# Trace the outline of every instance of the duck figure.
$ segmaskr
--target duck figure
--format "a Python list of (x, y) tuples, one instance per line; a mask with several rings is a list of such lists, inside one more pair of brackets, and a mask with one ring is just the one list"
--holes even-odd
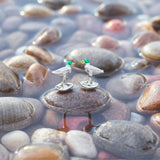
[(85, 59), (80, 62), (85, 65), (84, 68), (85, 70), (88, 74), (89, 75), (89, 79), (86, 81), (81, 81), (80, 83), (82, 87), (89, 90), (89, 89), (93, 89), (97, 87), (98, 85), (98, 83), (93, 81), (92, 80), (92, 76), (95, 75), (100, 74), (105, 72), (103, 70), (96, 67), (90, 64), (89, 60), (87, 59)]
[(71, 67), (73, 64), (73, 62), (72, 61), (68, 61), (65, 67), (63, 67), (54, 71), (52, 71), (52, 74), (59, 75), (59, 76), (63, 76), (63, 78), (62, 82), (56, 85), (55, 88), (58, 90), (64, 92), (62, 91), (67, 91), (71, 89), (73, 86), (73, 84), (71, 83), (67, 83), (66, 80), (67, 77), (66, 76), (71, 73)]

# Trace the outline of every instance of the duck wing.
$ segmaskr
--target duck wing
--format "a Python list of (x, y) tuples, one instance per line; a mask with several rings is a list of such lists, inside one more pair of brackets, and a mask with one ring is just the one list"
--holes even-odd
[(63, 67), (54, 71), (52, 71), (52, 74), (61, 75), (63, 75), (71, 72), (71, 71), (70, 67), (66, 67), (68, 66), (64, 67)]
[(103, 70), (91, 65), (86, 65), (85, 68), (86, 72), (92, 72), (92, 75), (95, 75), (100, 74), (105, 72)]

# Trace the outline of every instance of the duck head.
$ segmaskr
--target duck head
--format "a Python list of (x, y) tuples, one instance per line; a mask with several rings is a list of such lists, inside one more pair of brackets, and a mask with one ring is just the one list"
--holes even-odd
[(90, 63), (88, 59), (85, 59), (80, 62), (83, 64)]

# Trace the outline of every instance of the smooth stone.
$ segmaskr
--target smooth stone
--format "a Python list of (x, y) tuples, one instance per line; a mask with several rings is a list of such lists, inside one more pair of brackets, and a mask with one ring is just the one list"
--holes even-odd
[(82, 11), (82, 7), (79, 5), (67, 5), (63, 6), (61, 9), (60, 8), (58, 13), (61, 15), (73, 15), (78, 13)]
[(101, 34), (102, 32), (102, 22), (96, 17), (92, 15), (86, 14), (80, 14), (82, 15), (78, 15), (76, 19), (77, 24), (79, 29), (82, 30), (88, 31), (93, 33), (96, 34), (94, 33)]
[(151, 19), (152, 26), (155, 32), (157, 32), (159, 35), (160, 29), (160, 17), (158, 16), (154, 17)]
[(118, 3), (112, 2), (110, 3), (101, 3), (97, 10), (95, 14), (96, 16), (101, 18), (101, 19), (105, 21), (116, 18), (121, 18), (128, 17), (134, 14), (136, 12), (130, 7), (132, 6), (127, 6), (127, 5), (123, 3)]
[(10, 131), (15, 130), (22, 129), (28, 126), (32, 123), (34, 115), (35, 115), (35, 110), (34, 105), (33, 105), (26, 100), (22, 99), (24, 98), (10, 97), (0, 97), (0, 118), (0, 130), (5, 131)]
[(38, 144), (26, 145), (20, 148), (16, 153), (13, 159), (14, 160), (41, 160), (39, 159), (46, 160), (68, 160), (68, 153), (66, 147), (61, 144), (57, 144), (51, 143), (53, 144)]
[(104, 117), (105, 121), (112, 120), (129, 120), (131, 115), (130, 110), (126, 104), (121, 102), (117, 100), (112, 98), (111, 100), (110, 107), (101, 113), (102, 116)]
[(107, 35), (102, 35), (104, 36), (100, 36), (95, 39), (92, 43), (92, 46), (98, 48), (102, 48), (113, 51), (119, 48), (120, 46), (119, 47), (119, 42), (115, 39)]
[(46, 6), (51, 8), (54, 9), (59, 9), (63, 6), (65, 5), (69, 5), (71, 2), (71, 0), (39, 0), (37, 1), (41, 4), (47, 5)]
[(74, 114), (77, 115), (87, 113), (92, 113), (100, 111), (109, 107), (110, 101), (110, 95), (105, 91), (99, 88), (98, 88), (91, 90), (87, 90), (81, 89), (79, 85), (74, 85), (73, 89), (69, 91), (65, 92), (59, 92), (57, 89), (53, 89), (47, 92), (41, 97), (42, 101), (46, 107), (58, 112), (70, 114)]
[(39, 86), (43, 85), (44, 82), (47, 76), (48, 70), (47, 68), (46, 68), (42, 65), (38, 63), (35, 63), (33, 64), (29, 67), (25, 76), (26, 79), (32, 83), (32, 85)]
[(97, 151), (92, 138), (88, 133), (76, 130), (73, 130), (68, 132), (66, 137), (65, 140), (65, 141), (69, 148), (71, 152), (74, 156), (77, 156), (87, 158), (95, 158), (97, 154)]
[(8, 67), (12, 69), (15, 73), (20, 74), (25, 74), (30, 66), (35, 63), (38, 63), (38, 61), (33, 57), (29, 55), (23, 54), (15, 56), (14, 56), (10, 58), (5, 59), (4, 62)]
[(105, 150), (108, 152), (112, 153), (114, 155), (119, 156), (123, 158), (127, 158), (138, 159), (148, 158), (152, 156), (158, 146), (159, 140), (157, 135), (149, 128), (137, 123), (129, 121), (119, 120), (113, 120), (105, 123), (101, 125), (94, 131), (93, 138), (96, 145)]
[(156, 113), (152, 115), (150, 119), (150, 125), (156, 132), (156, 134), (157, 132), (159, 136), (160, 132), (160, 113)]
[(144, 91), (140, 97), (137, 103), (137, 104), (136, 108), (138, 112), (142, 113), (149, 114), (155, 113), (160, 111), (160, 101), (159, 97), (160, 91), (160, 81), (155, 81), (151, 83), (150, 83)]
[(19, 30), (24, 31), (22, 32), (27, 32), (32, 33), (30, 32), (35, 32), (39, 31), (47, 26), (47, 24), (42, 22), (25, 22), (19, 26)]
[(24, 7), (20, 13), (21, 16), (32, 18), (47, 18), (53, 16), (54, 14), (53, 10), (50, 9), (44, 6), (40, 5), (35, 5), (35, 4), (33, 5), (28, 5), (24, 6)]
[(159, 41), (160, 40), (160, 36), (156, 33), (153, 31), (142, 31), (144, 32), (139, 32), (141, 33), (137, 34), (133, 41), (133, 45), (138, 48), (142, 47), (151, 42), (155, 41)]
[(70, 160), (90, 160), (92, 159), (78, 157), (71, 157)]
[[(8, 48), (8, 42), (3, 38), (1, 38), (0, 41), (0, 51), (4, 51), (3, 50)], [(1, 53), (0, 55), (1, 57)], [(1, 32), (1, 31), (0, 30), (0, 32)]]
[(4, 146), (0, 144), (0, 160), (8, 160), (9, 156), (9, 152), (7, 150)]
[(145, 59), (132, 57), (128, 57), (124, 58), (124, 67), (123, 68), (125, 71), (134, 72), (142, 71), (148, 68), (152, 63), (149, 61)]
[(23, 131), (18, 130), (14, 130), (16, 131), (9, 132), (4, 135), (1, 139), (2, 144), (9, 150), (12, 152), (16, 151), (17, 148), (23, 145), (25, 145), (29, 143), (30, 143), (30, 139), (28, 135)]
[(17, 32), (12, 32), (12, 33), (6, 36), (6, 39), (9, 45), (12, 49), (15, 49), (21, 46), (22, 45), (24, 45), (26, 41), (28, 36), (26, 36), (28, 35), (20, 31), (15, 31)]
[(99, 159), (97, 160), (104, 160), (109, 159), (107, 160), (111, 159), (115, 159), (111, 154), (107, 153), (104, 151), (100, 151), (98, 154), (97, 158)]
[(33, 144), (38, 143), (36, 144), (45, 143), (63, 143), (65, 139), (66, 135), (66, 133), (64, 132), (49, 128), (42, 128), (35, 130), (35, 131), (32, 136), (31, 139), (32, 143), (35, 143)]
[(21, 82), (18, 76), (8, 67), (2, 62), (0, 62), (0, 95), (3, 96), (16, 95), (20, 93), (21, 91)]
[(52, 45), (58, 42), (61, 38), (61, 32), (57, 29), (53, 27), (51, 28), (47, 28), (40, 32), (35, 38), (33, 42), (33, 45), (38, 45), (42, 46), (47, 45), (51, 45), (52, 43)]
[(106, 88), (110, 93), (112, 96), (118, 99), (123, 100), (133, 100), (139, 97), (140, 93), (141, 94), (147, 83), (147, 79), (142, 74), (134, 73), (127, 73), (129, 74), (117, 75), (115, 76), (107, 82), (106, 87)]
[(5, 49), (1, 51), (0, 52), (0, 60), (3, 60), (7, 58), (8, 57), (10, 57), (14, 55), (14, 51), (11, 49)]
[(82, 60), (87, 58), (93, 66), (97, 67), (103, 70), (104, 70), (104, 74), (100, 74), (103, 75), (108, 75), (121, 69), (123, 65), (123, 62), (121, 58), (114, 53), (108, 50), (100, 48), (96, 48), (88, 47), (86, 48), (84, 48), (76, 49), (72, 51), (65, 56), (65, 59), (66, 61), (70, 60), (74, 62), (74, 67), (78, 69), (84, 69), (84, 65), (82, 64), (81, 63)]
[(8, 17), (3, 23), (2, 28), (4, 31), (12, 31), (17, 30), (17, 28), (21, 25), (22, 21), (22, 18), (19, 16), (12, 16)]
[(145, 124), (146, 120), (146, 119), (143, 115), (133, 112), (131, 112), (131, 114), (130, 121), (142, 124)]
[(147, 44), (144, 46), (143, 47), (140, 52), (141, 55), (146, 58), (153, 61), (160, 61), (160, 48), (159, 50), (160, 41), (154, 41), (156, 42), (151, 42)]
[(45, 65), (47, 65), (52, 64), (54, 60), (53, 57), (52, 53), (51, 53), (45, 49), (37, 46), (31, 45), (27, 47), (26, 48), (24, 52), (28, 55), (35, 57), (39, 62)]
[(59, 128), (59, 123), (60, 123), (62, 119), (62, 115), (50, 109), (47, 109), (43, 118), (42, 123), (45, 127), (47, 127), (57, 129)]

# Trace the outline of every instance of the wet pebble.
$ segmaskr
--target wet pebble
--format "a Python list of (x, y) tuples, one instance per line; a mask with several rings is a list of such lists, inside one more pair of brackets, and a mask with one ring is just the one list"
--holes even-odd
[(9, 95), (7, 96), (12, 95), (16, 95), (20, 93), (21, 89), (21, 82), (18, 76), (9, 68), (2, 62), (0, 62), (0, 69), (1, 67), (0, 72), (0, 95), (2, 96)]
[(59, 10), (59, 14), (64, 15), (71, 15), (81, 12), (82, 8), (81, 6), (77, 5), (66, 5), (64, 6)]
[(19, 29), (24, 32), (26, 32), (29, 33), (27, 32), (32, 33), (30, 32), (35, 32), (39, 31), (47, 26), (46, 23), (40, 22), (25, 22), (19, 26)]
[(28, 37), (27, 34), (24, 33), (20, 31), (15, 31), (17, 32), (12, 32), (12, 33), (6, 36), (6, 39), (9, 45), (12, 49), (15, 49), (21, 46), (22, 45), (24, 45)]
[(160, 101), (158, 97), (159, 97), (160, 91), (160, 81), (155, 81), (151, 83), (150, 83), (144, 91), (140, 97), (137, 103), (137, 107), (136, 108), (138, 112), (143, 113), (149, 114), (153, 113), (158, 112), (160, 111)]
[(9, 152), (7, 150), (4, 146), (0, 144), (0, 160), (8, 160), (9, 156)]
[(51, 53), (45, 49), (37, 46), (31, 45), (32, 46), (28, 46), (25, 50), (25, 53), (28, 55), (35, 57), (39, 62), (43, 64), (48, 65), (53, 63), (53, 57)]
[(97, 10), (95, 14), (97, 16), (101, 18), (102, 20), (107, 21), (107, 20), (121, 17), (127, 17), (133, 15), (135, 12), (132, 8), (122, 3), (116, 3), (112, 2), (114, 3), (110, 2), (112, 3), (104, 3), (100, 4), (100, 5)]
[(150, 119), (150, 124), (153, 129), (159, 134), (160, 134), (160, 113), (156, 113), (152, 115)]
[(89, 91), (81, 89), (82, 88), (78, 85), (74, 85), (74, 89), (67, 92), (58, 92), (58, 90), (54, 89), (51, 90), (47, 92), (43, 95), (41, 99), (45, 106), (55, 111), (61, 112), (62, 113), (77, 114), (77, 115), (92, 112), (97, 112), (106, 108), (109, 107), (110, 99), (110, 98), (109, 94), (105, 91), (99, 88), (97, 88), (94, 90), (89, 90)]
[(102, 112), (104, 113), (100, 114), (104, 117), (105, 121), (112, 120), (129, 120), (130, 118), (130, 110), (126, 104), (121, 102), (117, 100), (112, 98), (111, 103), (109, 108)]
[(15, 72), (18, 74), (25, 74), (30, 66), (35, 63), (38, 63), (38, 61), (33, 57), (29, 55), (23, 54), (21, 55), (13, 56), (13, 57), (5, 59), (4, 62), (5, 64)]
[(16, 151), (17, 148), (23, 145), (30, 143), (30, 139), (28, 135), (23, 131), (18, 130), (14, 130), (16, 131), (9, 132), (4, 135), (1, 139), (2, 144), (9, 150), (12, 152)]
[(26, 145), (20, 148), (16, 153), (13, 159), (14, 160), (21, 160), (23, 159), (28, 160), (35, 159), (40, 160), (38, 159), (55, 160), (68, 160), (68, 153), (66, 147), (60, 144), (33, 144), (31, 145)]
[(45, 80), (47, 75), (48, 69), (46, 68), (42, 65), (38, 63), (35, 63), (33, 64), (29, 67), (25, 76), (25, 80), (26, 78), (30, 83), (31, 81), (32, 85), (39, 86), (43, 85), (43, 84)]
[(157, 17), (153, 17), (151, 20), (151, 23), (153, 28), (155, 32), (160, 33), (160, 17), (159, 16), (155, 16)]
[(45, 29), (41, 32), (36, 37), (33, 42), (34, 45), (38, 45), (42, 46), (56, 43), (57, 42), (61, 39), (61, 33), (58, 29), (51, 27), (53, 28), (47, 28)]
[(92, 43), (92, 46), (99, 48), (102, 48), (113, 51), (119, 48), (120, 46), (119, 47), (119, 42), (115, 39), (109, 36), (105, 35), (101, 36), (100, 36), (95, 39)]
[(147, 158), (153, 155), (158, 145), (159, 141), (158, 136), (150, 129), (149, 128), (137, 123), (129, 121), (125, 121), (123, 120), (121, 121), (117, 120), (113, 120), (105, 123), (99, 126), (95, 131), (93, 137), (96, 144), (97, 145), (101, 148), (115, 155), (119, 156), (123, 158), (127, 158), (140, 159)]
[(110, 154), (104, 151), (100, 151), (98, 154), (97, 158), (99, 159), (97, 160), (105, 160), (114, 159), (114, 157)]
[(140, 55), (141, 55), (146, 58), (152, 61), (160, 61), (160, 48), (159, 50), (160, 41), (154, 41), (156, 42), (151, 42), (142, 47), (141, 52), (140, 50)]
[(123, 61), (125, 61), (123, 69), (130, 72), (141, 71), (142, 71), (149, 67), (152, 63), (149, 61), (145, 59), (139, 58), (127, 57), (123, 59), (125, 60)]
[(0, 107), (1, 113), (0, 124), (0, 130), (4, 131), (8, 131), (25, 128), (25, 127), (29, 126), (32, 122), (33, 117), (35, 113), (35, 110), (33, 105), (27, 101), (21, 98), (13, 97), (0, 97), (0, 101), (1, 103)]
[(79, 157), (71, 157), (70, 160), (91, 160), (91, 159)]
[(31, 18), (47, 18), (53, 16), (54, 12), (50, 9), (44, 6), (38, 5), (28, 5), (24, 6), (24, 7), (20, 13), (22, 17), (23, 16)]
[(47, 109), (43, 118), (42, 122), (45, 127), (50, 127), (51, 128), (58, 129), (59, 127), (59, 123), (60, 123), (62, 119), (62, 115), (61, 115), (58, 113), (50, 109)]
[(22, 22), (22, 18), (18, 16), (10, 16), (12, 17), (8, 17), (3, 23), (2, 28), (4, 31), (11, 31), (18, 30), (16, 29), (20, 26)]
[(65, 128), (66, 126), (68, 130), (84, 130), (86, 126), (87, 126), (89, 122), (89, 118), (84, 116), (78, 117), (68, 117), (70, 116), (67, 117), (60, 122), (59, 127), (59, 128), (63, 128), (64, 122), (65, 120), (65, 126), (66, 124)]
[(35, 130), (35, 131), (32, 136), (31, 139), (32, 143), (35, 143), (33, 144), (38, 143), (36, 144), (45, 143), (63, 143), (65, 139), (66, 135), (66, 133), (64, 132), (49, 128), (42, 128)]
[(103, 29), (103, 33), (119, 39), (124, 39), (128, 37), (130, 33), (130, 30), (125, 21), (124, 21), (120, 19), (113, 19), (108, 21), (104, 24)]
[(131, 112), (131, 116), (130, 121), (142, 124), (145, 124), (146, 120), (146, 119), (143, 115), (133, 112)]
[(133, 100), (139, 97), (140, 93), (141, 94), (147, 83), (147, 79), (141, 74), (131, 73), (127, 73), (129, 74), (118, 75), (109, 80), (106, 85), (107, 90), (110, 92), (113, 97), (123, 100)]
[(112, 52), (108, 50), (100, 48), (96, 48), (88, 47), (89, 48), (84, 48), (76, 49), (67, 54), (65, 58), (67, 62), (69, 60), (70, 60), (74, 62), (76, 64), (73, 66), (79, 69), (84, 69), (84, 65), (82, 64), (81, 63), (82, 60), (87, 58), (93, 66), (97, 67), (103, 70), (104, 70), (104, 72), (103, 76), (108, 75), (116, 71), (121, 70), (119, 69), (123, 66), (123, 62), (121, 58)]
[(71, 152), (74, 156), (77, 156), (87, 158), (95, 158), (97, 154), (97, 151), (92, 139), (91, 135), (88, 134), (88, 133), (76, 130), (72, 130), (67, 133), (67, 137), (66, 135), (65, 141), (69, 148)]
[(53, 9), (58, 9), (65, 5), (67, 5), (71, 3), (71, 0), (39, 0), (37, 1), (41, 4), (47, 5), (45, 6), (49, 7)]
[(147, 44), (154, 41), (159, 41), (160, 40), (160, 36), (154, 32), (152, 31), (145, 31), (141, 32), (135, 37), (133, 41), (133, 45), (138, 48), (142, 47)]

